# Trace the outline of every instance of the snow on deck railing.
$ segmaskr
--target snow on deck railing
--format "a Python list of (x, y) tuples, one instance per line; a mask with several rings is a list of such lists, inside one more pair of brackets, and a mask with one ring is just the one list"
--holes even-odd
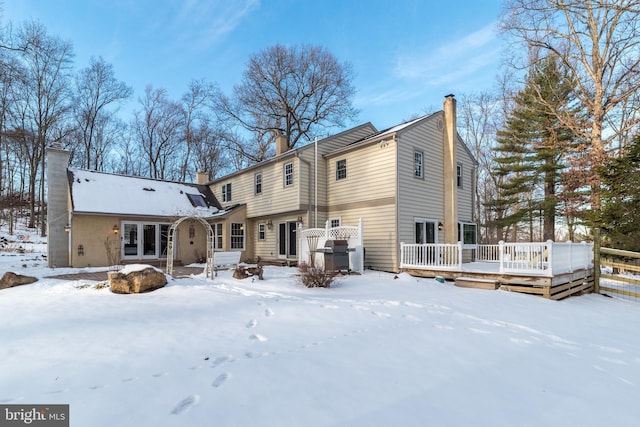
[[(497, 245), (479, 245), (475, 248), (476, 252), (476, 260), (480, 262), (499, 262), (499, 273), (521, 274), (551, 276), (588, 268), (593, 265), (593, 244), (568, 242), (560, 243), (548, 241), (535, 243), (509, 243), (501, 242)], [(455, 244), (409, 244), (401, 243), (401, 268), (409, 268), (435, 270), (462, 270), (463, 250), (462, 242)]]

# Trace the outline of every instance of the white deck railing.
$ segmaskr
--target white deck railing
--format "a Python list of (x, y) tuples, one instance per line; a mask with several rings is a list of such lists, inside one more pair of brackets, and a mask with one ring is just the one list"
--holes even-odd
[(422, 268), (442, 270), (459, 270), (462, 263), (462, 243), (456, 244), (407, 244), (401, 243), (401, 268)]
[[(476, 261), (483, 262), (499, 263), (499, 273), (551, 276), (588, 268), (593, 265), (593, 244), (565, 242), (561, 243), (548, 241), (539, 243), (509, 243), (501, 242), (497, 245), (478, 245), (474, 248)], [(456, 271), (463, 271), (463, 246), (460, 241), (458, 244), (407, 244), (401, 243), (401, 268)]]

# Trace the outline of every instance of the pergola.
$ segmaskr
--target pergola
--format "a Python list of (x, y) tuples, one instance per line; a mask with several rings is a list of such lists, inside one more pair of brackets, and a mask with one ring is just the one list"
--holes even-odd
[(206, 257), (206, 269), (205, 267), (206, 278), (213, 278), (213, 272), (214, 274), (213, 265), (214, 231), (210, 224), (203, 218), (191, 216), (182, 217), (175, 221), (170, 227), (168, 231), (167, 256), (167, 274), (172, 275), (173, 271), (174, 247), (174, 236), (178, 226), (185, 220), (195, 220), (201, 223), (207, 232)]

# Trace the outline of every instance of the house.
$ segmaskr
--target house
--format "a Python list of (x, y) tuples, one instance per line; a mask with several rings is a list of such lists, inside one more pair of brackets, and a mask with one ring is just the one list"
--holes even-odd
[[(292, 263), (300, 259), (298, 233), (300, 228), (324, 227), (326, 222), (333, 226), (364, 224), (364, 266), (396, 273), (400, 268), (400, 243), (454, 243), (460, 240), (469, 245), (476, 244), (476, 230), (473, 215), (476, 161), (456, 131), (456, 100), (449, 94), (445, 99), (443, 110), (381, 131), (367, 123), (296, 149), (288, 150), (283, 135), (277, 135), (275, 157), (210, 182), (200, 173), (195, 184), (176, 183), (106, 174), (67, 168), (68, 155), (55, 147), (48, 150), (50, 265), (93, 266), (113, 264), (113, 257), (107, 249), (109, 240), (118, 262), (161, 261), (166, 255), (166, 232), (177, 219), (201, 218), (211, 225), (215, 250), (240, 251), (244, 261), (271, 260)], [(175, 256), (185, 264), (199, 259), (206, 253), (207, 239), (201, 221), (182, 221), (178, 229)]]
[[(156, 264), (166, 260), (169, 228), (180, 218), (191, 219), (181, 223), (176, 232), (175, 252), (183, 263), (201, 262), (206, 255), (207, 234), (203, 228), (201, 220), (205, 218), (214, 230), (221, 230), (223, 223), (244, 217), (243, 206), (232, 206), (222, 209), (209, 187), (201, 184), (189, 184), (103, 173), (67, 167), (69, 160), (69, 151), (50, 146), (47, 150), (48, 214), (48, 262), (50, 267), (84, 267), (113, 265), (123, 263), (147, 263)], [(220, 232), (214, 242), (214, 247), (221, 250), (231, 245), (230, 236), (224, 236)]]
[(354, 225), (362, 218), (364, 229), (365, 267), (387, 271), (399, 271), (400, 242), (415, 243), (457, 242), (461, 239), (470, 246), (476, 244), (476, 227), (473, 216), (476, 161), (456, 131), (456, 100), (451, 94), (445, 98), (443, 111), (418, 118), (383, 131), (378, 131), (369, 123), (294, 150), (286, 151), (285, 138), (277, 137), (275, 157), (246, 169), (211, 181), (210, 186), (217, 199), (223, 203), (246, 205), (247, 240), (244, 249), (253, 258), (295, 261), (299, 258), (297, 232), (300, 223), (305, 227), (323, 227), (327, 220), (331, 226)]

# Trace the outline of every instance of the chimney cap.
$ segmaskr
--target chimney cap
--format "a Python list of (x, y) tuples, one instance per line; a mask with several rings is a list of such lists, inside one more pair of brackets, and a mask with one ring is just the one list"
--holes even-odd
[(449, 95), (445, 95), (445, 98), (452, 98), (456, 95), (452, 94), (447, 94)]

